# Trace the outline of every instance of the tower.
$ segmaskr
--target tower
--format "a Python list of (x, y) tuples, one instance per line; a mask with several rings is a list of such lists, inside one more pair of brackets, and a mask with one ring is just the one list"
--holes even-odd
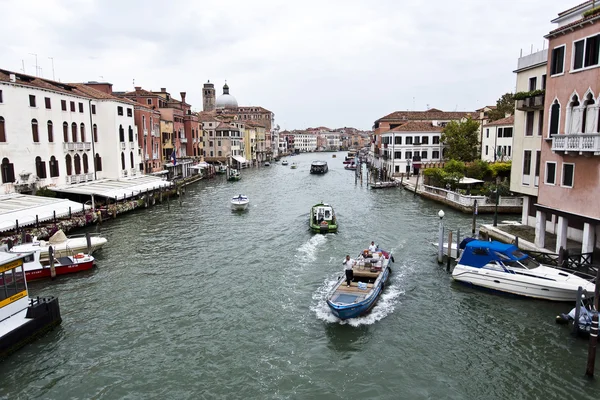
[(216, 96), (215, 91), (214, 84), (209, 81), (203, 85), (203, 111), (213, 111), (215, 108), (215, 100)]

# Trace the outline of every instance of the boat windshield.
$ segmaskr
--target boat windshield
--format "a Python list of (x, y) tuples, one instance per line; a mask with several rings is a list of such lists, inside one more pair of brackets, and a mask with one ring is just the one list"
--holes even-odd
[(536, 260), (531, 257), (526, 257), (526, 258), (519, 260), (504, 260), (502, 261), (505, 265), (514, 269), (530, 269), (535, 268), (540, 266), (540, 265)]

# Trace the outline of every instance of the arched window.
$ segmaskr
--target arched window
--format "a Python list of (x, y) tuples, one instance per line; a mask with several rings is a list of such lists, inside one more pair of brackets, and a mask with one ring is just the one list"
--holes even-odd
[(565, 133), (579, 133), (581, 126), (583, 110), (581, 109), (579, 99), (576, 93), (572, 98), (568, 106), (567, 112), (567, 116), (568, 126), (565, 126)]
[(38, 127), (38, 123), (36, 119), (32, 119), (31, 123), (32, 129), (33, 142), (35, 143), (39, 143), (39, 136)]
[(81, 141), (84, 142), (85, 142), (85, 127), (84, 123), (81, 123), (80, 125), (80, 129)]
[(50, 177), (58, 177), (59, 175), (59, 167), (58, 162), (55, 157), (56, 156), (51, 156), (49, 166), (50, 164)]
[(93, 141), (97, 143), (98, 141), (97, 129), (97, 125), (95, 123), (93, 126)]
[(129, 126), (128, 133), (129, 138), (129, 142), (133, 142), (133, 130), (131, 126)]
[(119, 138), (120, 142), (125, 142), (124, 131), (123, 127), (122, 126), (121, 124), (119, 127)]
[(121, 162), (122, 170), (123, 170), (127, 169), (125, 167), (125, 157), (123, 151), (121, 154)]
[(80, 154), (75, 154), (74, 157), (74, 167), (75, 175), (77, 175), (81, 174), (81, 159), (79, 155)]
[(5, 123), (5, 119), (2, 117), (0, 117), (0, 142), (6, 142)]
[(549, 134), (550, 135), (554, 134), (558, 134), (559, 127), (560, 113), (560, 105), (557, 100), (555, 100), (551, 107), (550, 117)]
[(0, 166), (0, 168), (2, 179), (2, 183), (8, 183), (15, 182), (14, 170), (14, 166), (10, 162), (8, 158), (3, 158), (2, 163)]
[(130, 153), (130, 163), (132, 170), (134, 167), (134, 155), (132, 150)]
[(54, 142), (53, 141), (53, 125), (52, 121), (49, 120), (47, 123), (48, 141), (50, 143)]
[(595, 111), (594, 106), (595, 102), (592, 93), (588, 93), (585, 100), (583, 104), (583, 110), (581, 130), (582, 133), (593, 133), (595, 128), (594, 111)]
[(66, 170), (67, 176), (71, 176), (72, 174), (72, 161), (71, 156), (67, 154), (65, 158), (66, 166)]
[(88, 158), (87, 153), (84, 153), (82, 157), (83, 167), (83, 171), (86, 175), (88, 173), (89, 167), (88, 162)]
[(95, 167), (96, 171), (102, 171), (102, 160), (98, 153), (96, 153), (95, 158)]
[(71, 126), (72, 134), (72, 141), (74, 142), (78, 142), (78, 139), (77, 124), (73, 122)]
[(63, 124), (63, 138), (65, 143), (67, 143), (69, 142), (68, 133), (68, 124), (69, 123), (65, 122)]
[(39, 156), (35, 158), (36, 169), (36, 173), (37, 177), (41, 179), (45, 179), (47, 177), (46, 172), (46, 167), (45, 162), (43, 162)]

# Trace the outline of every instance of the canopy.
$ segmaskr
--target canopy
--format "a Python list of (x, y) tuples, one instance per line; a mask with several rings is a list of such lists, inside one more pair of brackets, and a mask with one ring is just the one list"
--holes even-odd
[(232, 156), (236, 161), (242, 164), (244, 164), (248, 162), (243, 156), (235, 155), (236, 156)]
[(510, 244), (506, 244), (495, 241), (491, 242), (478, 240), (474, 240), (467, 243), (460, 260), (460, 264), (476, 268), (480, 268), (493, 261), (521, 260), (528, 257), (524, 254), (515, 246)]
[(142, 175), (142, 176), (119, 180), (109, 179), (98, 180), (85, 183), (56, 187), (51, 189), (58, 192), (72, 193), (84, 195), (95, 195), (113, 199), (121, 200), (142, 194), (148, 191), (157, 190), (163, 187), (171, 187), (173, 184), (156, 176)]
[(460, 179), (458, 183), (461, 184), (465, 184), (467, 185), (479, 183), (483, 183), (485, 181), (472, 178), (464, 177)]

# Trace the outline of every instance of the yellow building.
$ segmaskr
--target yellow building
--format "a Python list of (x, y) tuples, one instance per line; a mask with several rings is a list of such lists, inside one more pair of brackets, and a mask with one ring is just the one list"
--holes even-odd
[(169, 121), (161, 119), (160, 123), (160, 127), (162, 147), (162, 161), (164, 162), (169, 160), (174, 147), (173, 121)]
[(244, 136), (245, 150), (243, 155), (253, 166), (256, 162), (256, 129), (254, 126), (246, 124), (244, 127)]

